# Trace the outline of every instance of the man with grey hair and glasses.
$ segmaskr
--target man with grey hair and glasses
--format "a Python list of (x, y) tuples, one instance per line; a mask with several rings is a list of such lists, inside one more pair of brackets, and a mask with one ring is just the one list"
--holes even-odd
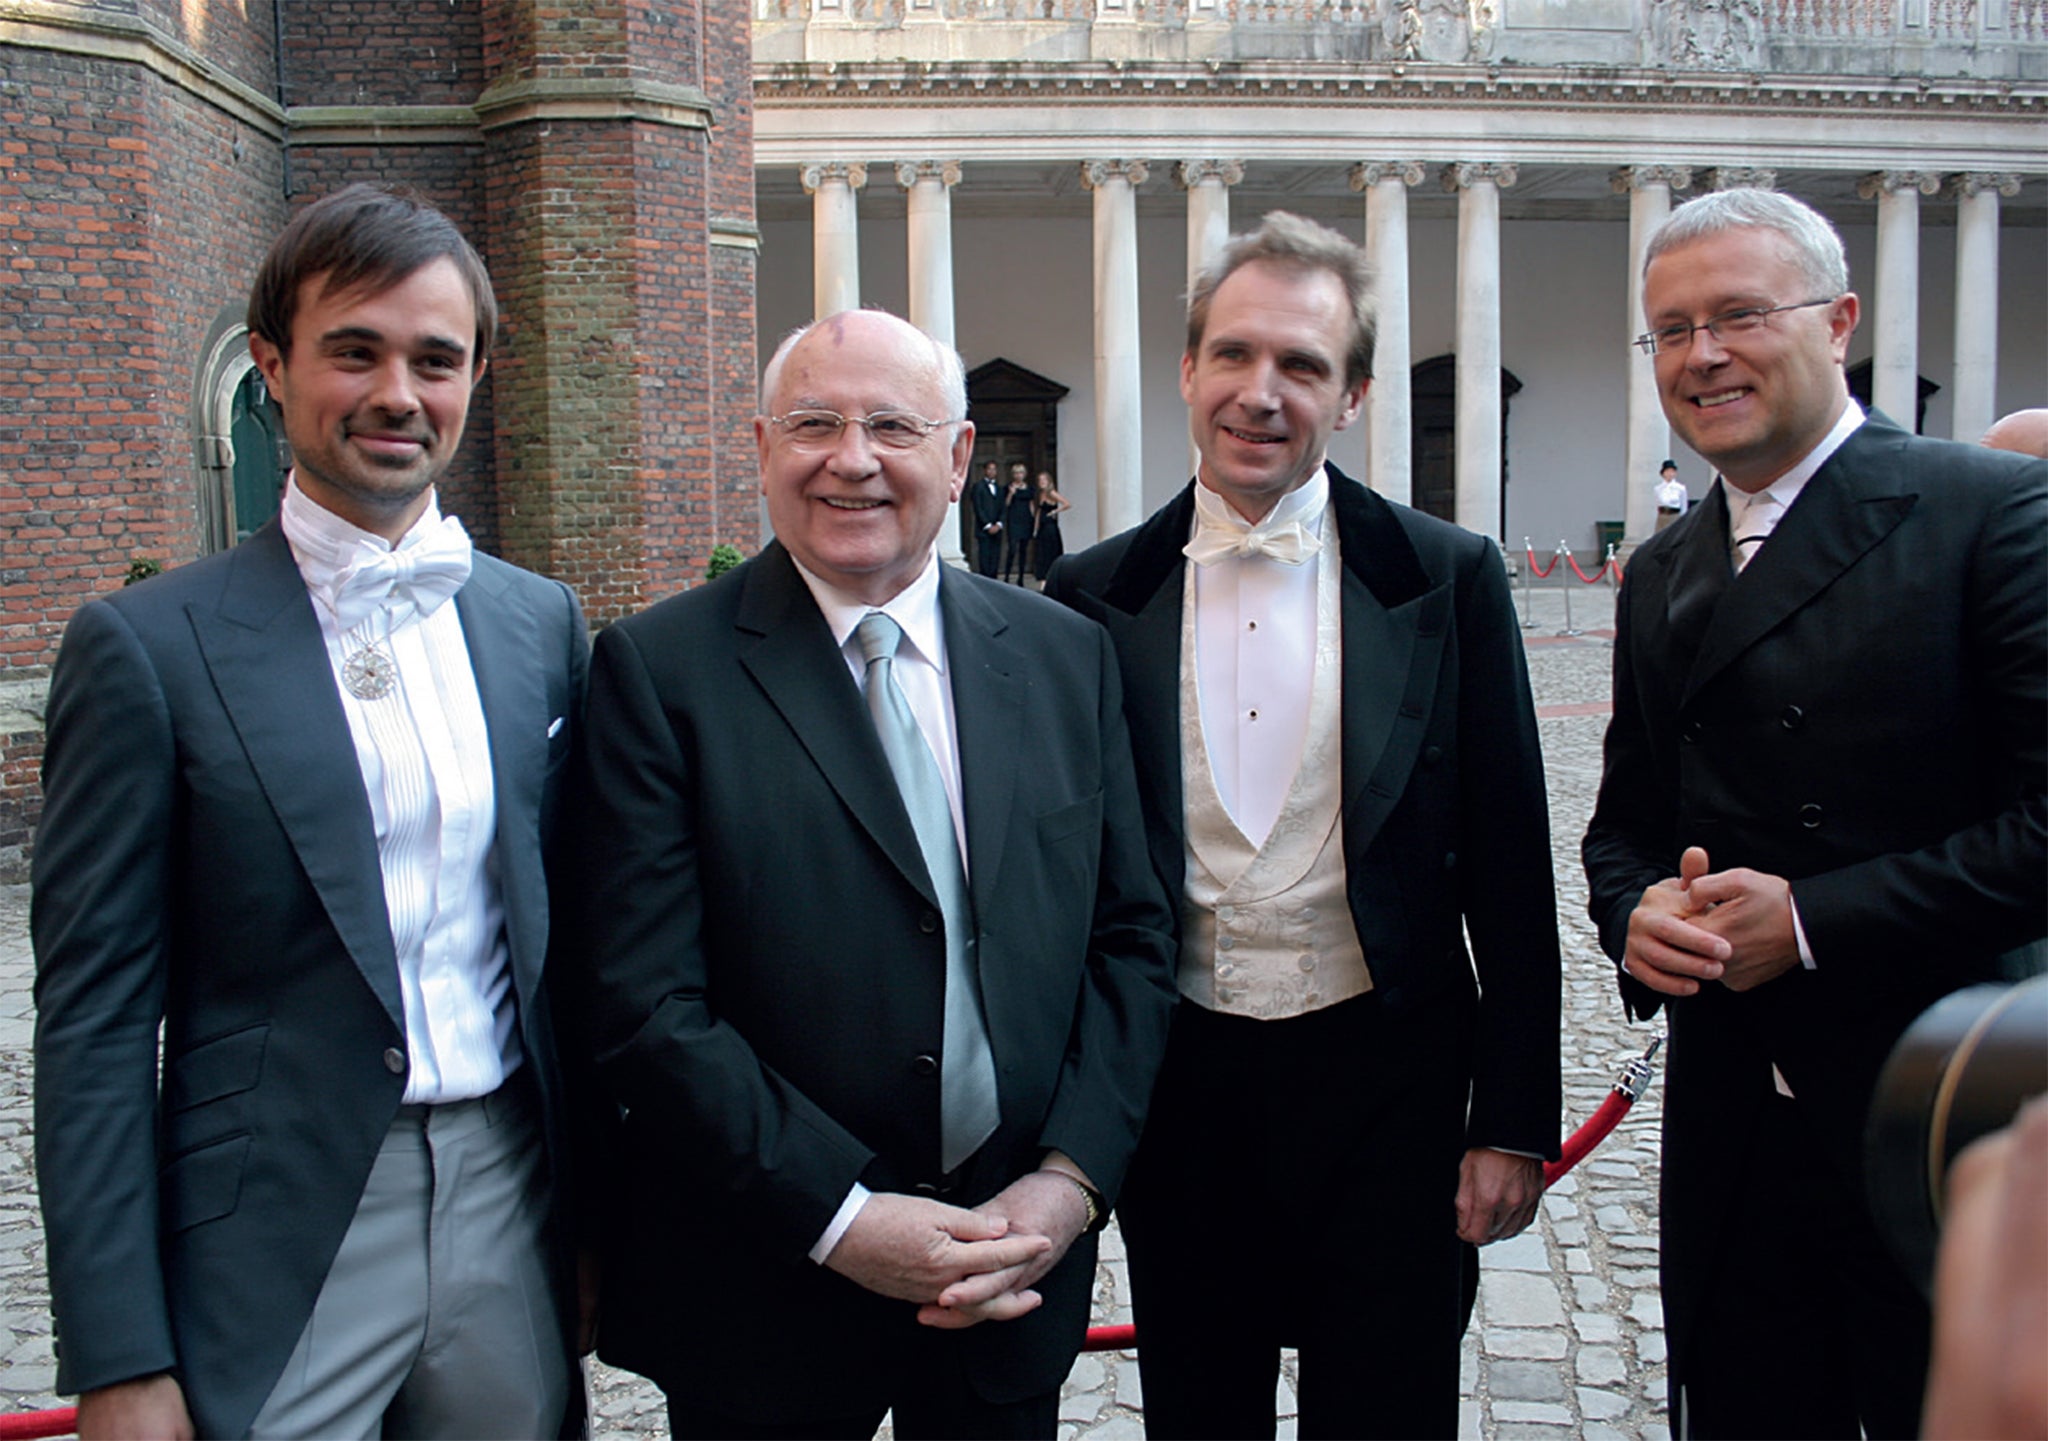
[(1303, 1436), (1451, 1436), (1457, 1427), (1461, 1278), (1473, 1245), (1508, 1238), (1528, 1225), (1541, 1190), (1540, 1158), (1557, 1154), (1559, 965), (1546, 804), (1534, 712), (1504, 567), (1493, 542), (1374, 495), (1325, 461), (1331, 435), (1357, 419), (1369, 381), (1375, 329), (1370, 270), (1360, 246), (1325, 226), (1279, 211), (1230, 243), (1192, 289), (1180, 378), (1200, 463), (1194, 480), (1142, 526), (1055, 565), (1047, 592), (1103, 623), (1118, 645), (1154, 863), (1180, 903), (1179, 1013), (1124, 1207), (1148, 1434), (1155, 1437), (1272, 1436), (1281, 1347), (1297, 1347)]
[(1734, 189), (1682, 205), (1650, 239), (1643, 280), (1644, 349), (1673, 429), (1719, 472), (1705, 500), (1635, 553), (1618, 599), (1613, 706), (1597, 808), (1583, 846), (1592, 908), (1632, 1017), (1666, 1011), (1672, 1039), (1661, 1180), (1662, 1272), (1674, 1433), (1684, 1437), (1914, 1435), (1929, 1343), (1925, 1302), (1878, 1239), (1863, 1194), (1862, 1134), (1877, 1071), (1906, 1024), (1943, 993), (2009, 972), (2048, 928), (2048, 465), (1975, 447), (1918, 438), (1851, 400), (1842, 366), (1860, 313), (1836, 232), (1805, 204), (1773, 192)]
[[(1137, 1140), (1173, 1005), (1169, 914), (1146, 858), (1114, 656), (1101, 629), (1032, 594), (940, 565), (934, 542), (964, 484), (974, 441), (958, 355), (894, 316), (861, 310), (829, 316), (786, 340), (768, 364), (755, 428), (773, 544), (728, 575), (610, 627), (596, 642), (584, 764), (566, 819), (582, 882), (572, 888), (573, 993), (605, 1085), (624, 1110), (602, 1355), (662, 1385), (676, 1436), (871, 1436), (888, 1411), (899, 1437), (1050, 1437), (1093, 1294), (1095, 1240)], [(968, 744), (995, 734), (1029, 737), (1030, 746)]]

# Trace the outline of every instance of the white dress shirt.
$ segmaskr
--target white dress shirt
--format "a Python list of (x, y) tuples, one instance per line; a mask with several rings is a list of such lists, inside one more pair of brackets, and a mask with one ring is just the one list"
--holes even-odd
[[(1253, 846), (1263, 845), (1284, 805), (1306, 747), (1317, 629), (1317, 567), (1329, 563), (1327, 550), (1321, 549), (1297, 565), (1262, 554), (1228, 555), (1206, 564), (1190, 563), (1194, 578), (1196, 670), (1202, 722), (1217, 792), (1230, 816)], [(1329, 481), (1321, 467), (1304, 485), (1284, 496), (1261, 522), (1251, 527), (1217, 493), (1196, 482), (1194, 531), (1216, 524), (1253, 534), (1296, 524), (1319, 541), (1328, 508)]]
[[(404, 1103), (444, 1103), (486, 1095), (497, 1089), (522, 1061), (498, 879), (492, 861), (497, 810), (488, 731), (457, 608), (446, 602), (421, 616), (409, 604), (387, 605), (344, 635), (334, 613), (338, 582), (359, 554), (395, 547), (316, 504), (291, 483), (284, 493), (280, 522), (315, 606), (352, 736), (374, 827), (386, 905), (397, 958), (409, 1060)], [(396, 685), (381, 699), (359, 699), (342, 682), (346, 658), (373, 640), (395, 661)], [(408, 548), (444, 522), (431, 497), (426, 512), (394, 549)]]

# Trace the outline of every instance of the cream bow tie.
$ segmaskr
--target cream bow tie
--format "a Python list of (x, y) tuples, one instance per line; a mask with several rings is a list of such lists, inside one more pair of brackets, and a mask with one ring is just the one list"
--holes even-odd
[(1215, 520), (1203, 515), (1199, 520), (1195, 535), (1182, 550), (1197, 565), (1211, 565), (1226, 557), (1264, 555), (1289, 565), (1300, 565), (1318, 553), (1324, 543), (1297, 521), (1270, 527), (1235, 524), (1228, 520)]
[(405, 622), (415, 610), (420, 616), (430, 615), (459, 590), (471, 573), (472, 543), (458, 520), (450, 515), (411, 544), (396, 550), (359, 542), (352, 560), (337, 572), (333, 583), (335, 619), (344, 634), (384, 606), (390, 606), (393, 626)]

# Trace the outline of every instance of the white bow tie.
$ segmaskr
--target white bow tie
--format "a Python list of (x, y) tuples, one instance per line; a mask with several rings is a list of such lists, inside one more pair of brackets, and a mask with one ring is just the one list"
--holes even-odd
[(458, 520), (450, 515), (406, 547), (394, 550), (364, 542), (357, 545), (353, 558), (336, 573), (333, 582), (333, 608), (338, 627), (345, 634), (382, 607), (389, 607), (394, 627), (413, 615), (430, 616), (466, 582), (472, 567), (472, 543)]
[(1183, 549), (1183, 554), (1198, 565), (1207, 566), (1230, 556), (1264, 555), (1288, 565), (1301, 565), (1320, 551), (1323, 541), (1297, 521), (1271, 526), (1250, 526), (1231, 518), (1216, 519), (1199, 512), (1196, 533)]

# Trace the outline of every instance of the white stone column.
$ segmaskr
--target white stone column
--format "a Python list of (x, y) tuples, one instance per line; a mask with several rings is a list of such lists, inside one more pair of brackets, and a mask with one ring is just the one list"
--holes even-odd
[(1499, 539), (1502, 531), (1501, 488), (1503, 478), (1501, 389), (1499, 191), (1517, 180), (1516, 166), (1502, 163), (1454, 163), (1443, 168), (1443, 188), (1459, 194), (1456, 341), (1456, 444), (1455, 521), (1480, 534)]
[(1858, 195), (1878, 202), (1878, 221), (1873, 338), (1872, 405), (1909, 430), (1915, 429), (1918, 403), (1917, 334), (1918, 317), (1919, 197), (1939, 190), (1938, 175), (1912, 171), (1882, 171), (1865, 176), (1858, 184)]
[(949, 346), (955, 344), (954, 277), (950, 215), (950, 189), (961, 180), (961, 167), (957, 161), (924, 160), (897, 164), (895, 177), (906, 192), (906, 224), (910, 323)]
[(1093, 191), (1094, 344), (1095, 348), (1098, 536), (1110, 536), (1137, 524), (1142, 517), (1142, 444), (1135, 190), (1150, 175), (1147, 163), (1137, 160), (1095, 160), (1081, 164), (1082, 184)]
[(860, 297), (856, 192), (867, 183), (866, 165), (856, 162), (830, 162), (804, 166), (801, 172), (802, 183), (814, 202), (814, 319), (859, 307)]
[(1348, 178), (1352, 189), (1365, 195), (1366, 250), (1374, 266), (1378, 315), (1373, 381), (1367, 395), (1368, 484), (1387, 499), (1403, 504), (1412, 504), (1412, 418), (1408, 219), (1408, 187), (1423, 181), (1426, 171), (1421, 161), (1365, 162), (1354, 165)]
[(1954, 365), (1951, 438), (1974, 444), (1997, 418), (1996, 392), (2000, 197), (2014, 197), (2021, 187), (2017, 175), (1964, 172), (1947, 177), (1947, 191), (1957, 199)]
[[(1629, 356), (1625, 459), (1623, 477), (1624, 548), (1631, 548), (1654, 533), (1655, 513), (1654, 490), (1660, 464), (1670, 454), (1670, 434), (1659, 396), (1653, 360), (1630, 345), (1625, 353)], [(1650, 234), (1669, 216), (1673, 191), (1689, 187), (1692, 173), (1687, 167), (1646, 165), (1616, 168), (1610, 178), (1613, 191), (1630, 196), (1629, 244), (1622, 339), (1632, 340), (1647, 328), (1642, 307), (1642, 273)]]
[[(1175, 167), (1176, 180), (1187, 192), (1187, 288), (1190, 293), (1199, 274), (1216, 258), (1230, 237), (1229, 187), (1241, 181), (1245, 170), (1241, 161), (1222, 159), (1181, 160)], [(1189, 473), (1199, 467), (1199, 449), (1189, 440)]]
[[(924, 160), (897, 164), (896, 179), (906, 191), (906, 221), (909, 322), (949, 347), (955, 346), (954, 280), (950, 220), (950, 188), (960, 181), (961, 169), (957, 161)], [(940, 528), (939, 545), (942, 562), (955, 565), (967, 564), (960, 542), (960, 500), (955, 501), (948, 522)]]

